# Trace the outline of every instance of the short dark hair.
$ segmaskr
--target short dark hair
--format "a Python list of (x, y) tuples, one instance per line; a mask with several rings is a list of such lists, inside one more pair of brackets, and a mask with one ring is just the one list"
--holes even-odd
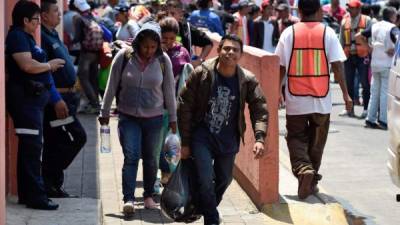
[(384, 8), (382, 12), (382, 19), (385, 21), (391, 22), (390, 19), (391, 17), (397, 13), (396, 9), (393, 7), (389, 6), (389, 7)]
[(57, 4), (57, 0), (41, 0), (41, 12), (48, 12), (50, 10), (50, 6), (53, 4)]
[(209, 6), (209, 1), (211, 0), (198, 0), (197, 3), (198, 7), (201, 9), (207, 9)]
[(233, 34), (225, 34), (227, 35), (223, 36), (219, 44), (219, 48), (221, 49), (225, 41), (225, 40), (229, 40), (234, 41), (239, 43), (241, 52), (243, 52), (243, 43), (241, 39), (237, 35)]
[(320, 0), (299, 0), (298, 3), (298, 8), (302, 15), (305, 16), (310, 16), (316, 13), (321, 7)]
[(178, 8), (183, 8), (183, 3), (182, 5), (181, 1), (177, 0), (167, 0), (166, 3), (167, 7)]
[(24, 25), (24, 18), (28, 18), (30, 21), (34, 15), (40, 13), (40, 7), (34, 2), (29, 1), (25, 0), (21, 0), (16, 3), (16, 4), (13, 9), (12, 14), (12, 21), (13, 25), (19, 27), (23, 27)]
[(161, 33), (170, 32), (174, 32), (172, 33), (178, 34), (179, 32), (179, 25), (175, 18), (171, 17), (165, 17), (159, 21), (159, 24), (161, 28)]

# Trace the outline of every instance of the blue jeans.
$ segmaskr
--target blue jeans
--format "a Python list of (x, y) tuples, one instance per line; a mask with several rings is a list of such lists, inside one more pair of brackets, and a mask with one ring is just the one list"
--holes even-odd
[(215, 224), (219, 224), (219, 214), (217, 208), (222, 199), (222, 197), (232, 180), (232, 173), (236, 154), (218, 155), (213, 154), (213, 148), (207, 143), (193, 141), (191, 147), (192, 155), (194, 158), (194, 162), (197, 170), (199, 190), (200, 208), (204, 217), (204, 225)]
[(351, 55), (344, 63), (345, 69), (346, 85), (347, 83), (348, 93), (349, 95), (352, 99), (354, 102), (355, 93), (358, 92), (358, 86), (355, 90), (355, 80), (357, 75), (362, 87), (362, 95), (364, 107), (364, 110), (367, 110), (370, 96), (370, 85), (368, 79), (368, 70), (369, 64), (365, 62), (365, 58), (362, 58), (355, 55)]
[[(386, 68), (372, 73), (371, 96), (370, 103), (368, 107), (368, 113), (367, 120), (373, 123), (375, 123), (377, 120), (386, 124), (387, 124), (387, 105), (388, 85), (388, 81), (390, 70), (390, 68)], [(378, 110), (379, 112), (379, 119), (378, 116)]]
[(143, 165), (143, 182), (144, 192), (143, 194), (144, 198), (151, 197), (154, 193), (154, 184), (156, 179), (157, 169), (158, 168), (157, 164), (159, 155), (158, 148), (159, 139), (161, 138), (162, 124), (162, 115), (150, 118), (138, 118), (120, 113), (118, 126), (120, 142), (123, 150), (124, 158), (122, 173), (122, 180), (123, 198), (124, 202), (128, 201), (132, 201), (135, 199), (134, 194), (136, 186), (136, 182), (139, 159), (142, 155)]

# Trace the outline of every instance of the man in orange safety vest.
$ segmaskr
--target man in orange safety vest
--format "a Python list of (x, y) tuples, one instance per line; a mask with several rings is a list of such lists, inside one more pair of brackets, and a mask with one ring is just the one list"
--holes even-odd
[(298, 5), (301, 21), (285, 29), (281, 36), (275, 53), (280, 57), (280, 73), (281, 83), (287, 74), (285, 93), (286, 109), (287, 146), (288, 146), (293, 174), (298, 178), (298, 195), (300, 199), (304, 199), (308, 196), (318, 191), (317, 184), (322, 177), (318, 172), (320, 167), (323, 151), (327, 138), (329, 127), (332, 104), (329, 81), (330, 67), (339, 83), (347, 109), (352, 109), (352, 100), (348, 94), (344, 77), (343, 61), (347, 59), (333, 29), (321, 23), (322, 19), (322, 10), (319, 0), (299, 0)]

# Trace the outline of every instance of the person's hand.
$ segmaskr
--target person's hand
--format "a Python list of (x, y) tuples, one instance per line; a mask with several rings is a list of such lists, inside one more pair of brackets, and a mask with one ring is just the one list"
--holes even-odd
[(350, 112), (353, 110), (353, 104), (352, 100), (348, 94), (344, 94), (343, 97), (345, 104), (346, 109), (349, 113)]
[(176, 122), (170, 122), (169, 124), (169, 128), (170, 128), (172, 133), (175, 134), (176, 134), (177, 130), (177, 127)]
[(390, 56), (391, 58), (393, 56), (395, 52), (394, 49), (395, 48), (390, 48), (392, 49), (388, 49), (386, 52), (386, 54)]
[(64, 66), (65, 62), (65, 60), (57, 58), (55, 59), (49, 60), (48, 63), (50, 66), (50, 71), (53, 72)]
[(264, 144), (260, 142), (256, 142), (254, 145), (253, 149), (254, 157), (255, 159), (259, 159), (263, 157), (265, 148), (264, 149)]
[(201, 59), (196, 59), (198, 60), (193, 60), (191, 63), (194, 68), (200, 65), (201, 65), (202, 61)]
[(109, 123), (109, 117), (98, 117), (98, 122), (99, 120), (100, 125), (108, 125)]
[(191, 153), (191, 151), (189, 147), (187, 146), (182, 146), (181, 149), (181, 154), (180, 152), (181, 156), (181, 159), (188, 159), (190, 157)]
[(69, 112), (68, 108), (66, 104), (63, 100), (58, 101), (54, 106), (54, 108), (56, 115), (57, 119), (66, 119), (64, 118), (68, 117)]

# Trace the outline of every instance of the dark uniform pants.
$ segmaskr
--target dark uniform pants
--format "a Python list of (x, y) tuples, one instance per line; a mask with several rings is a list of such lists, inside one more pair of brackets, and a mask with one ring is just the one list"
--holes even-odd
[(47, 90), (35, 96), (27, 92), (23, 85), (15, 83), (9, 82), (7, 84), (7, 94), (6, 98), (7, 102), (7, 109), (13, 120), (16, 133), (18, 137), (17, 173), (18, 191), (19, 202), (32, 203), (47, 201), (47, 196), (45, 191), (44, 184), (41, 174), (41, 164), (43, 125), (43, 118), (44, 108), (48, 101), (49, 97), (49, 93)]
[(311, 113), (313, 114), (297, 115), (286, 115), (286, 120), (287, 134), (286, 138), (289, 151), (293, 174), (298, 178), (298, 174), (306, 170), (313, 170), (318, 173), (321, 163), (324, 147), (326, 143), (329, 129), (330, 118), (330, 114), (325, 114)]
[(45, 109), (43, 130), (44, 128), (44, 136), (43, 157), (42, 172), (46, 188), (49, 187), (60, 188), (64, 182), (64, 170), (69, 166), (86, 142), (86, 134), (84, 129), (76, 116), (76, 109), (79, 103), (79, 95), (74, 93), (61, 94), (63, 99), (66, 103), (69, 110), (69, 117), (59, 120), (57, 119), (53, 105), (48, 105)]

